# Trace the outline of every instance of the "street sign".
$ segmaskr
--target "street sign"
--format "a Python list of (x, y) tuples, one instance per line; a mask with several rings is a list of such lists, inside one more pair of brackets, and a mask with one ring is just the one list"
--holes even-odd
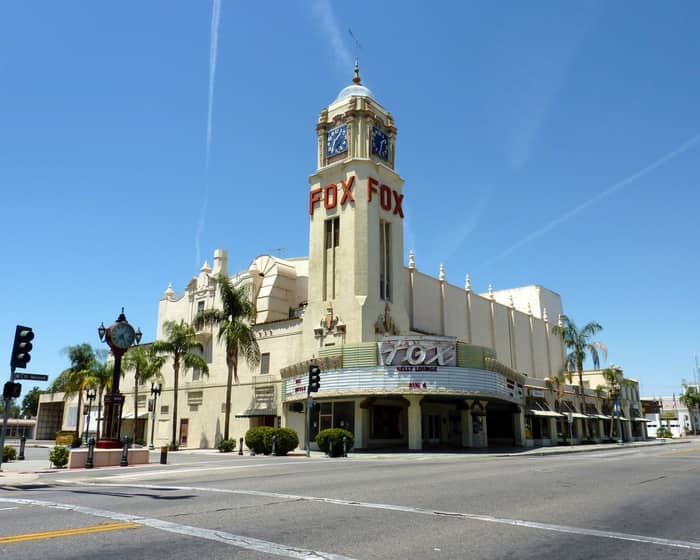
[(23, 380), (44, 381), (48, 381), (48, 374), (18, 373), (14, 373), (14, 380)]

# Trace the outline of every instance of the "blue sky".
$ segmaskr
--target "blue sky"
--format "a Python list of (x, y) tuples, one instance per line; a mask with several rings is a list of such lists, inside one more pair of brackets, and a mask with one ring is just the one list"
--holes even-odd
[(0, 289), (5, 299), (0, 319), (0, 346), (9, 358), (16, 323), (32, 326), (37, 334), (30, 370), (55, 375), (69, 365), (61, 349), (84, 341), (101, 348), (95, 327), (114, 321), (123, 305), (129, 320), (154, 339), (158, 302), (170, 281), (179, 293), (216, 247), (229, 250), (229, 270), (240, 270), (261, 252), (291, 257), (308, 254), (307, 176), (315, 169), (317, 115), (350, 80), (356, 48), (348, 29), (358, 38), (362, 80), (394, 115), (399, 130), (396, 167), (405, 180), (405, 250), (414, 249), (418, 268), (436, 277), (443, 261), (449, 282), (462, 286), (467, 272), (476, 291), (540, 284), (562, 295), (565, 312), (580, 325), (595, 319), (605, 327), (598, 338), (609, 345), (609, 362), (621, 365), (628, 376), (639, 378), (643, 395), (678, 393), (682, 379), (693, 380), (694, 355), (700, 354), (698, 284), (699, 273), (700, 79), (698, 71), (700, 4), (690, 1), (662, 2), (336, 2), (316, 0), (266, 3), (204, 0), (101, 3), (35, 1), (0, 5), (0, 181), (2, 196)]

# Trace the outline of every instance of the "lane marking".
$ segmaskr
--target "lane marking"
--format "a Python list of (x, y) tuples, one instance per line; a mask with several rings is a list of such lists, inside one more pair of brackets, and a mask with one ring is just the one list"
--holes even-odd
[(193, 491), (256, 496), (270, 498), (323, 503), (344, 506), (383, 510), (468, 520), (530, 528), (553, 532), (581, 535), (677, 548), (700, 550), (700, 542), (683, 541), (649, 536), (585, 528), (506, 518), (500, 518), (488, 515), (427, 509), (408, 506), (347, 500), (251, 490), (213, 488), (190, 486), (171, 486), (136, 484), (127, 485), (106, 483), (108, 484), (95, 484), (91, 486), (123, 487), (159, 490)]
[(0, 537), (0, 544), (4, 544), (29, 541), (71, 536), (94, 533), (126, 529), (140, 528), (141, 525), (130, 522), (122, 523), (109, 523), (85, 527), (23, 534)]
[(148, 518), (136, 515), (126, 514), (77, 505), (39, 500), (0, 497), (0, 502), (36, 506), (75, 512), (92, 516), (105, 518), (125, 523), (134, 524), (181, 535), (214, 541), (236, 547), (268, 554), (303, 560), (356, 560), (342, 555), (289, 546), (226, 532), (179, 524), (155, 518)]

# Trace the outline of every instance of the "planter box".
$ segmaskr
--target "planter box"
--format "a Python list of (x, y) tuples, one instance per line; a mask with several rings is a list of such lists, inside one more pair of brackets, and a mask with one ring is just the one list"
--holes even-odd
[[(94, 467), (119, 466), (121, 461), (122, 449), (95, 449), (93, 457)], [(84, 468), (87, 461), (88, 452), (87, 449), (72, 449), (70, 452), (67, 468)], [(149, 464), (149, 449), (128, 449), (128, 465)]]

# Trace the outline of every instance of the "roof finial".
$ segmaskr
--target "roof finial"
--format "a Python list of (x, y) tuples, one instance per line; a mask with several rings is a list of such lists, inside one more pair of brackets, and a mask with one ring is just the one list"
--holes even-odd
[(354, 72), (353, 83), (357, 84), (361, 84), (361, 81), (359, 73), (359, 59), (357, 58), (355, 59)]

